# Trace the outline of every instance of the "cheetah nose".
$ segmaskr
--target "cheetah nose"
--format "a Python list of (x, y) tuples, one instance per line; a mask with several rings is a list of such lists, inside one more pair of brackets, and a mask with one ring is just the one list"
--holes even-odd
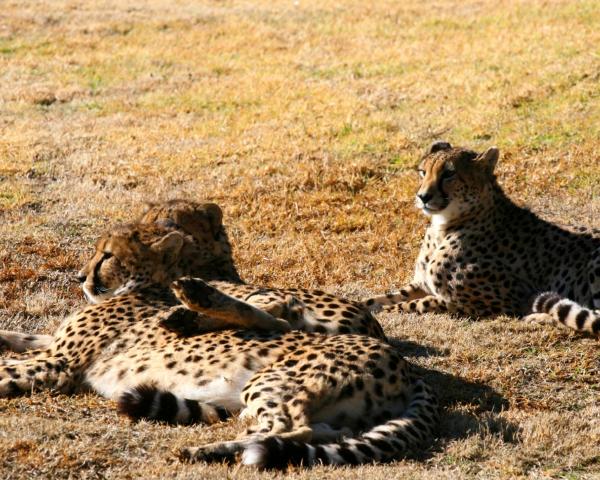
[(86, 279), (87, 278), (85, 274), (78, 273), (76, 276), (76, 280), (80, 283), (84, 283)]
[(417, 196), (422, 202), (425, 206), (433, 197), (433, 196), (431, 193), (427, 192), (425, 193), (421, 193), (417, 194)]

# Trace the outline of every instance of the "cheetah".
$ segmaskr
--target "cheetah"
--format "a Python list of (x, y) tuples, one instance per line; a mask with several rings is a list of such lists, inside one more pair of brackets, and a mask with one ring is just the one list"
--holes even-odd
[[(183, 243), (175, 259), (164, 259), (170, 266), (165, 278), (157, 278), (155, 282), (166, 285), (180, 276), (189, 275), (203, 279), (221, 292), (238, 300), (237, 310), (227, 309), (223, 312), (212, 310), (210, 322), (204, 316), (198, 324), (199, 331), (226, 326), (244, 328), (281, 330), (291, 328), (330, 334), (339, 333), (357, 333), (385, 339), (383, 330), (372, 314), (358, 303), (317, 290), (308, 290), (295, 288), (279, 289), (260, 287), (248, 284), (242, 281), (233, 260), (231, 246), (222, 221), (223, 215), (219, 206), (213, 203), (204, 203), (185, 200), (173, 200), (165, 202), (150, 204), (144, 213), (134, 224), (138, 224), (138, 234), (159, 236), (173, 233), (174, 240)], [(121, 279), (111, 273), (112, 260), (102, 249), (103, 244), (101, 239), (94, 255), (77, 276), (88, 302), (97, 303), (127, 290), (131, 285), (120, 283)], [(0, 330), (0, 345), (6, 350), (20, 353), (50, 345), (53, 336)], [(195, 323), (192, 316), (185, 314), (186, 322), (171, 322), (173, 328), (184, 328), (188, 331)], [(95, 270), (105, 272), (106, 284), (98, 283)], [(248, 305), (253, 306), (252, 315), (243, 315)], [(255, 309), (263, 310), (263, 315)], [(136, 280), (132, 279), (130, 283), (135, 284)]]
[(497, 314), (524, 316), (526, 320), (560, 323), (572, 329), (599, 334), (600, 327), (600, 230), (581, 228), (571, 231), (544, 220), (525, 208), (517, 206), (503, 191), (493, 173), (499, 157), (499, 150), (493, 147), (480, 154), (464, 148), (455, 148), (446, 142), (435, 142), (417, 167), (422, 180), (416, 196), (416, 204), (431, 220), (418, 256), (412, 281), (397, 293), (375, 297), (364, 301), (364, 305), (373, 310), (382, 306), (387, 310), (410, 312), (451, 312), (474, 316), (489, 316)]
[(336, 296), (320, 290), (311, 290), (296, 288), (283, 288), (278, 289), (248, 284), (241, 279), (232, 258), (231, 248), (222, 224), (223, 213), (216, 204), (202, 204), (187, 200), (178, 199), (150, 205), (139, 221), (144, 224), (161, 224), (169, 226), (175, 226), (191, 236), (201, 245), (212, 242), (207, 232), (206, 225), (198, 222), (203, 210), (208, 207), (212, 210), (212, 226), (219, 234), (219, 241), (222, 252), (222, 260), (211, 264), (208, 268), (191, 263), (183, 269), (187, 274), (204, 279), (220, 291), (240, 300), (266, 310), (291, 322), (293, 328), (322, 333), (355, 333), (368, 335), (385, 340), (385, 335), (379, 323), (360, 303)]
[[(65, 319), (46, 347), (31, 352), (28, 358), (0, 360), (0, 397), (14, 396), (45, 388), (65, 392), (89, 389), (118, 402), (119, 411), (133, 419), (143, 418), (180, 424), (219, 422), (240, 411), (255, 422), (240, 439), (182, 449), (180, 457), (187, 461), (228, 461), (240, 455), (242, 463), (263, 468), (284, 468), (288, 465), (353, 464), (390, 461), (431, 441), (438, 414), (437, 400), (432, 390), (391, 345), (375, 337), (352, 334), (333, 335), (299, 330), (274, 331), (233, 328), (215, 329), (209, 324), (207, 332), (166, 327), (185, 321), (189, 311), (210, 324), (213, 310), (223, 317), (240, 316), (239, 302), (199, 278), (183, 277), (172, 282), (172, 270), (183, 247), (184, 235), (176, 229), (165, 233), (164, 226), (137, 224), (115, 228), (99, 240), (94, 261), (86, 271), (91, 303)], [(260, 318), (266, 312), (246, 304), (241, 314)], [(112, 295), (99, 302), (95, 296)]]

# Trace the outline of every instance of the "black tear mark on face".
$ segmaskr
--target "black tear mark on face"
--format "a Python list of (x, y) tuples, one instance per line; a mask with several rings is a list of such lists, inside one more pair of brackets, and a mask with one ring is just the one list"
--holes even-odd
[(94, 295), (100, 295), (108, 290), (102, 283), (100, 277), (100, 270), (104, 262), (112, 257), (112, 253), (108, 252), (104, 252), (102, 257), (99, 262), (95, 266), (93, 272), (93, 291)]

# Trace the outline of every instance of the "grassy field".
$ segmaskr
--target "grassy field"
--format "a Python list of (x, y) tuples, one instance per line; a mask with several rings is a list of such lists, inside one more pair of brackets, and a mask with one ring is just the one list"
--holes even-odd
[[(277, 286), (320, 287), (355, 298), (394, 289), (409, 278), (426, 221), (413, 207), (418, 154), (434, 139), (442, 138), (480, 150), (495, 143), (502, 150), (498, 177), (512, 197), (553, 221), (600, 226), (600, 9), (596, 1), (470, 0), (347, 2), (312, 1), (100, 1), (96, 2), (3, 0), (0, 15), (0, 327), (51, 333), (65, 313), (84, 303), (72, 275), (90, 254), (93, 240), (113, 222), (127, 220), (142, 210), (144, 201), (177, 197), (212, 200), (222, 205), (240, 270), (246, 281)], [(438, 437), (427, 453), (386, 466), (291, 471), (290, 479), (485, 478), (600, 478), (600, 367), (598, 340), (547, 326), (525, 325), (510, 317), (475, 322), (442, 316), (380, 315), (387, 333), (438, 389), (444, 406)], [(277, 475), (232, 467), (179, 464), (172, 454), (176, 448), (235, 436), (243, 427), (234, 421), (219, 426), (185, 428), (129, 423), (115, 414), (114, 405), (93, 395), (72, 397), (39, 394), (0, 402), (0, 478), (271, 478)]]

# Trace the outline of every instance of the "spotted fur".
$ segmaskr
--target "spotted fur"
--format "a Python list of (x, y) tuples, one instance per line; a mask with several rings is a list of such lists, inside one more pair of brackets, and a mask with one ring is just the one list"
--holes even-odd
[(527, 209), (518, 206), (507, 197), (497, 182), (494, 171), (499, 155), (498, 149), (492, 147), (482, 154), (462, 148), (453, 148), (446, 142), (435, 143), (418, 166), (422, 181), (416, 197), (417, 207), (431, 218), (416, 264), (412, 281), (397, 293), (375, 297), (363, 302), (367, 307), (375, 309), (383, 306), (386, 310), (410, 312), (447, 312), (476, 316), (503, 314), (525, 316), (529, 320), (546, 320), (559, 323), (576, 330), (599, 334), (600, 328), (600, 230), (580, 228), (570, 230), (545, 221)]
[[(397, 458), (409, 450), (426, 446), (436, 423), (437, 405), (434, 395), (393, 347), (379, 339), (363, 335), (333, 335), (295, 330), (284, 332), (223, 328), (217, 332), (209, 322), (234, 314), (260, 321), (265, 312), (248, 304), (240, 311), (239, 302), (200, 279), (184, 278), (172, 284), (173, 292), (161, 282), (170, 281), (165, 272), (174, 266), (187, 239), (177, 230), (166, 233), (149, 226), (131, 225), (113, 230), (98, 242), (97, 262), (86, 274), (92, 303), (65, 319), (46, 347), (19, 360), (0, 362), (0, 397), (27, 394), (33, 390), (48, 389), (66, 392), (86, 388), (119, 402), (120, 411), (134, 419), (147, 418), (175, 423), (216, 422), (242, 410), (255, 421), (242, 440), (184, 449), (180, 457), (190, 461), (219, 461), (249, 450), (245, 461), (261, 466), (279, 467), (270, 460), (283, 449), (288, 453), (292, 447), (285, 442), (304, 442), (297, 447), (310, 450), (315, 442), (327, 441), (326, 451), (315, 460), (330, 463), (367, 463)], [(185, 334), (164, 327), (165, 315), (170, 322), (185, 321), (192, 312), (199, 324), (209, 323), (208, 332), (189, 331)], [(178, 298), (202, 312), (183, 309)], [(109, 294), (113, 295), (96, 302), (95, 296)], [(295, 456), (289, 455), (289, 463), (298, 463)]]
[[(186, 334), (227, 327), (250, 328), (280, 331), (292, 328), (329, 334), (344, 333), (357, 333), (385, 339), (382, 328), (370, 312), (358, 303), (320, 291), (295, 288), (275, 289), (246, 284), (241, 280), (233, 259), (231, 246), (223, 225), (221, 209), (215, 204), (176, 200), (151, 205), (137, 222), (116, 229), (99, 239), (93, 256), (77, 275), (89, 303), (99, 303), (116, 295), (126, 293), (139, 284), (139, 279), (130, 274), (127, 258), (139, 253), (147, 254), (150, 267), (162, 266), (153, 270), (151, 280), (154, 284), (168, 286), (171, 281), (186, 275), (204, 279), (222, 301), (228, 296), (228, 305), (222, 310), (198, 311), (204, 315), (197, 317), (185, 315), (185, 321), (180, 321), (183, 315), (174, 309), (172, 313), (179, 321), (174, 321), (166, 313), (162, 317), (172, 330), (184, 329)], [(49, 346), (53, 336), (0, 331), (0, 346), (17, 353)], [(120, 250), (118, 256), (106, 250), (116, 237), (121, 239), (114, 247)]]
[[(197, 252), (183, 256), (183, 265), (176, 278), (187, 275), (203, 279), (219, 291), (239, 300), (248, 303), (277, 317), (287, 320), (294, 329), (330, 334), (343, 333), (356, 333), (386, 339), (382, 328), (372, 315), (360, 303), (336, 296), (323, 291), (295, 288), (276, 289), (248, 284), (241, 280), (234, 263), (231, 253), (231, 247), (222, 224), (222, 213), (218, 205), (198, 203), (186, 200), (174, 200), (151, 205), (139, 221), (143, 224), (159, 224), (172, 227), (191, 236), (202, 249), (215, 243), (212, 231), (217, 232), (216, 236), (218, 247), (211, 247), (219, 250), (219, 260), (206, 265), (197, 265)], [(209, 214), (204, 213), (209, 208)]]

